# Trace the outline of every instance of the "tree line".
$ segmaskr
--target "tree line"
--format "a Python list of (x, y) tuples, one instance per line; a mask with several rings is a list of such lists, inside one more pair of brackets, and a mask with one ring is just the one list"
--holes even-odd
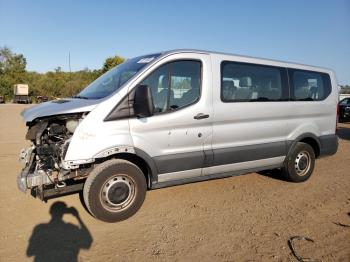
[(40, 96), (46, 96), (50, 98), (67, 97), (71, 97), (79, 92), (90, 83), (101, 75), (115, 66), (121, 64), (126, 60), (123, 57), (117, 56), (108, 57), (104, 62), (100, 69), (92, 70), (87, 68), (83, 70), (72, 72), (63, 72), (60, 66), (51, 71), (44, 73), (40, 73), (26, 70), (27, 61), (23, 54), (15, 54), (12, 50), (5, 46), (6, 47), (0, 47), (0, 95), (3, 96), (6, 101), (11, 101), (13, 97), (13, 86), (16, 84), (29, 84), (29, 94), (35, 101), (35, 97)]
[[(0, 95), (3, 96), (6, 101), (12, 100), (13, 94), (13, 85), (22, 83), (29, 85), (29, 94), (34, 100), (38, 96), (46, 96), (50, 98), (67, 97), (71, 97), (79, 92), (90, 83), (101, 75), (117, 65), (124, 63), (125, 59), (119, 56), (114, 56), (106, 58), (101, 68), (96, 70), (91, 70), (87, 68), (83, 70), (72, 72), (66, 72), (62, 71), (61, 67), (57, 67), (54, 71), (50, 71), (45, 73), (31, 72), (26, 70), (27, 61), (23, 54), (17, 54), (13, 52), (7, 47), (0, 47)], [(350, 93), (350, 85), (341, 86), (341, 93)]]

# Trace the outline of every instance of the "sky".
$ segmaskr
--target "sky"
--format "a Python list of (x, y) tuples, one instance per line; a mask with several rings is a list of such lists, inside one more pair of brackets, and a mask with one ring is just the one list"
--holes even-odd
[(257, 1), (247, 0), (178, 1), (172, 0), (122, 1), (69, 1), (65, 0), (47, 1), (36, 1), (0, 0), (0, 47), (8, 46), (16, 53), (21, 53), (27, 58), (27, 70), (41, 72), (52, 71), (59, 66), (65, 71), (69, 71), (69, 51), (71, 56), (72, 71), (81, 70), (85, 68), (94, 69), (100, 68), (107, 57), (117, 55), (128, 58), (149, 53), (181, 48), (193, 48), (267, 58), (332, 68), (336, 73), (339, 84), (350, 84), (350, 0), (271, 0)]

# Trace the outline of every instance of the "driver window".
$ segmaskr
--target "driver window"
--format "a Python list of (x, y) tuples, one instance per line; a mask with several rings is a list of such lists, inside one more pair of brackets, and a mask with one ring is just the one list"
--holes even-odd
[(149, 75), (141, 84), (146, 85), (151, 89), (154, 103), (154, 112), (158, 113), (170, 111), (185, 107), (197, 101), (200, 95), (201, 73), (201, 63), (198, 61), (191, 61), (180, 61), (172, 62), (162, 66)]
[(168, 97), (168, 71), (169, 66), (168, 65), (164, 65), (159, 68), (146, 78), (141, 84), (143, 85), (147, 85), (151, 90), (153, 98), (154, 108), (154, 112), (157, 113), (164, 112), (167, 110), (168, 104), (167, 106), (168, 101), (167, 97)]
[(197, 61), (179, 61), (171, 64), (171, 90), (169, 104), (170, 110), (181, 108), (191, 104), (198, 100), (200, 95), (200, 89), (201, 67), (201, 63)]

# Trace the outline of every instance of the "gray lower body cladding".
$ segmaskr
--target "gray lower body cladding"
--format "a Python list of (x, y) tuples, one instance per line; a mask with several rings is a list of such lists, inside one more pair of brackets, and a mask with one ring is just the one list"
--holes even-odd
[[(291, 141), (284, 141), (236, 147), (201, 151), (179, 154), (174, 154), (162, 156), (154, 157), (153, 160), (157, 168), (158, 174), (166, 174), (178, 172), (184, 172), (209, 167), (213, 167), (246, 162), (265, 159), (272, 159), (278, 157), (287, 156), (290, 150), (301, 138)], [(335, 135), (325, 135), (318, 137), (313, 137), (317, 142), (320, 150), (319, 157), (336, 154), (338, 146), (338, 137)], [(207, 176), (203, 176), (197, 179), (196, 178), (186, 179), (180, 179), (176, 182), (162, 183), (158, 186), (156, 181), (152, 187), (153, 188), (157, 188), (169, 185), (198, 181), (230, 175), (226, 173), (224, 174), (220, 174)], [(264, 169), (268, 169), (281, 167), (283, 163), (279, 164), (268, 165), (264, 168), (255, 168), (239, 171), (231, 172), (231, 175), (245, 173), (253, 171), (259, 171)]]
[(336, 135), (325, 135), (319, 137), (320, 143), (320, 156), (325, 156), (332, 155), (336, 153), (338, 148), (338, 136)]
[(154, 158), (159, 174), (166, 173), (175, 172), (194, 169), (229, 164), (252, 161), (261, 159), (277, 157), (286, 155), (287, 150), (285, 142), (275, 142), (271, 143), (268, 143), (256, 145), (243, 146), (219, 149), (210, 150), (168, 155), (156, 157)]

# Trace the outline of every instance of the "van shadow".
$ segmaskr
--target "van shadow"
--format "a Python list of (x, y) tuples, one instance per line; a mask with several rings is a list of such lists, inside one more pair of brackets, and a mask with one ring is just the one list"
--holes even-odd
[[(77, 210), (73, 207), (68, 208), (66, 204), (62, 201), (58, 201), (53, 203), (50, 209), (51, 219), (48, 223), (38, 224), (33, 230), (26, 253), (28, 257), (34, 257), (34, 261), (40, 262), (45, 261), (55, 262), (58, 261), (78, 261), (78, 256), (80, 249), (89, 249), (93, 241), (93, 239), (88, 229), (81, 219)], [(69, 223), (64, 222), (62, 218), (64, 214), (71, 214), (77, 219), (79, 226)]]
[(338, 137), (344, 140), (349, 140), (350, 142), (350, 124), (349, 127), (339, 126), (338, 125), (337, 133)]
[(286, 182), (288, 182), (286, 178), (283, 176), (282, 171), (281, 169), (273, 169), (269, 170), (265, 170), (257, 172), (260, 175), (268, 177), (274, 179)]

